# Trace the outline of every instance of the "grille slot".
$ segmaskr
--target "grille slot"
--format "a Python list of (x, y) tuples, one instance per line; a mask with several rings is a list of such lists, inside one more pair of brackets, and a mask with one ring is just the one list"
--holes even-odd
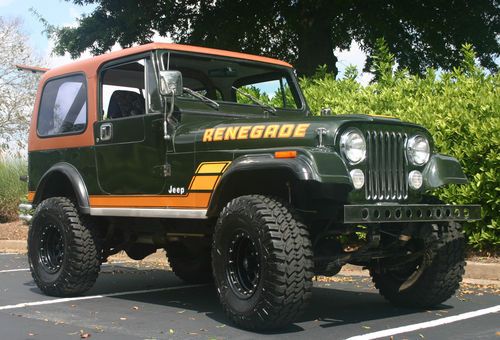
[(365, 189), (365, 196), (367, 200), (377, 201), (386, 200), (405, 200), (408, 196), (408, 186), (406, 172), (406, 159), (404, 151), (407, 135), (403, 133), (383, 131), (370, 131), (366, 133), (367, 153), (367, 173)]

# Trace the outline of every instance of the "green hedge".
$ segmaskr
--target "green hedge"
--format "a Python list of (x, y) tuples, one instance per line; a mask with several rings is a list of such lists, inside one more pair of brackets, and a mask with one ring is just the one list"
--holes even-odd
[(19, 175), (26, 175), (27, 169), (26, 163), (22, 161), (8, 160), (0, 160), (0, 223), (12, 221), (18, 218), (18, 206), (22, 198), (26, 196), (27, 192), (27, 185), (19, 180)]
[(347, 68), (343, 79), (337, 80), (331, 75), (323, 73), (321, 68), (316, 77), (301, 80), (301, 84), (312, 111), (316, 114), (324, 107), (330, 107), (335, 114), (362, 113), (388, 115), (423, 125), (431, 132), (438, 152), (457, 157), (470, 181), (469, 185), (447, 187), (438, 191), (439, 198), (448, 203), (472, 203), (482, 205), (483, 221), (464, 225), (471, 245), (479, 249), (494, 249), (500, 245), (500, 97), (499, 89), (500, 81), (499, 74), (488, 74), (475, 64), (475, 53), (470, 45), (464, 45), (462, 52), (464, 56), (462, 66), (452, 71), (439, 74), (434, 70), (430, 69), (422, 76), (409, 75), (406, 71), (394, 71), (393, 56), (385, 50), (382, 42), (372, 68), (376, 76), (375, 81), (365, 87), (356, 82), (357, 73), (354, 67)]

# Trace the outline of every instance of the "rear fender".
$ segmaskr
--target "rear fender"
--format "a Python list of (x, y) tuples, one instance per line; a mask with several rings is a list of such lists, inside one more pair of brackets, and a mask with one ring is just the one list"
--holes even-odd
[(54, 165), (43, 175), (37, 187), (33, 201), (34, 206), (38, 204), (44, 199), (47, 198), (48, 193), (53, 192), (58, 192), (55, 188), (51, 188), (54, 184), (54, 180), (57, 179), (63, 178), (67, 179), (70, 184), (77, 203), (79, 208), (79, 211), (86, 214), (90, 213), (89, 196), (83, 179), (77, 169), (69, 163), (62, 162)]

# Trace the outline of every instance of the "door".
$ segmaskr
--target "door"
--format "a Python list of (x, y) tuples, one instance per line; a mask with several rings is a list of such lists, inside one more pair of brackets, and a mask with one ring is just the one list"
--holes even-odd
[(101, 190), (105, 193), (118, 195), (137, 194), (158, 194), (163, 192), (165, 182), (164, 169), (166, 153), (162, 122), (161, 101), (156, 87), (157, 83), (151, 57), (147, 55), (142, 57), (117, 63), (104, 67), (100, 74), (100, 120), (94, 124), (94, 134), (96, 142), (96, 158), (98, 182)]

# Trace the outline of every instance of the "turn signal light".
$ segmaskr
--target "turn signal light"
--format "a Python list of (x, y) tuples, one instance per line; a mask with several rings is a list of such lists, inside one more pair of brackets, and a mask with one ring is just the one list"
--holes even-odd
[(275, 158), (296, 158), (297, 156), (297, 151), (276, 151), (274, 155)]

